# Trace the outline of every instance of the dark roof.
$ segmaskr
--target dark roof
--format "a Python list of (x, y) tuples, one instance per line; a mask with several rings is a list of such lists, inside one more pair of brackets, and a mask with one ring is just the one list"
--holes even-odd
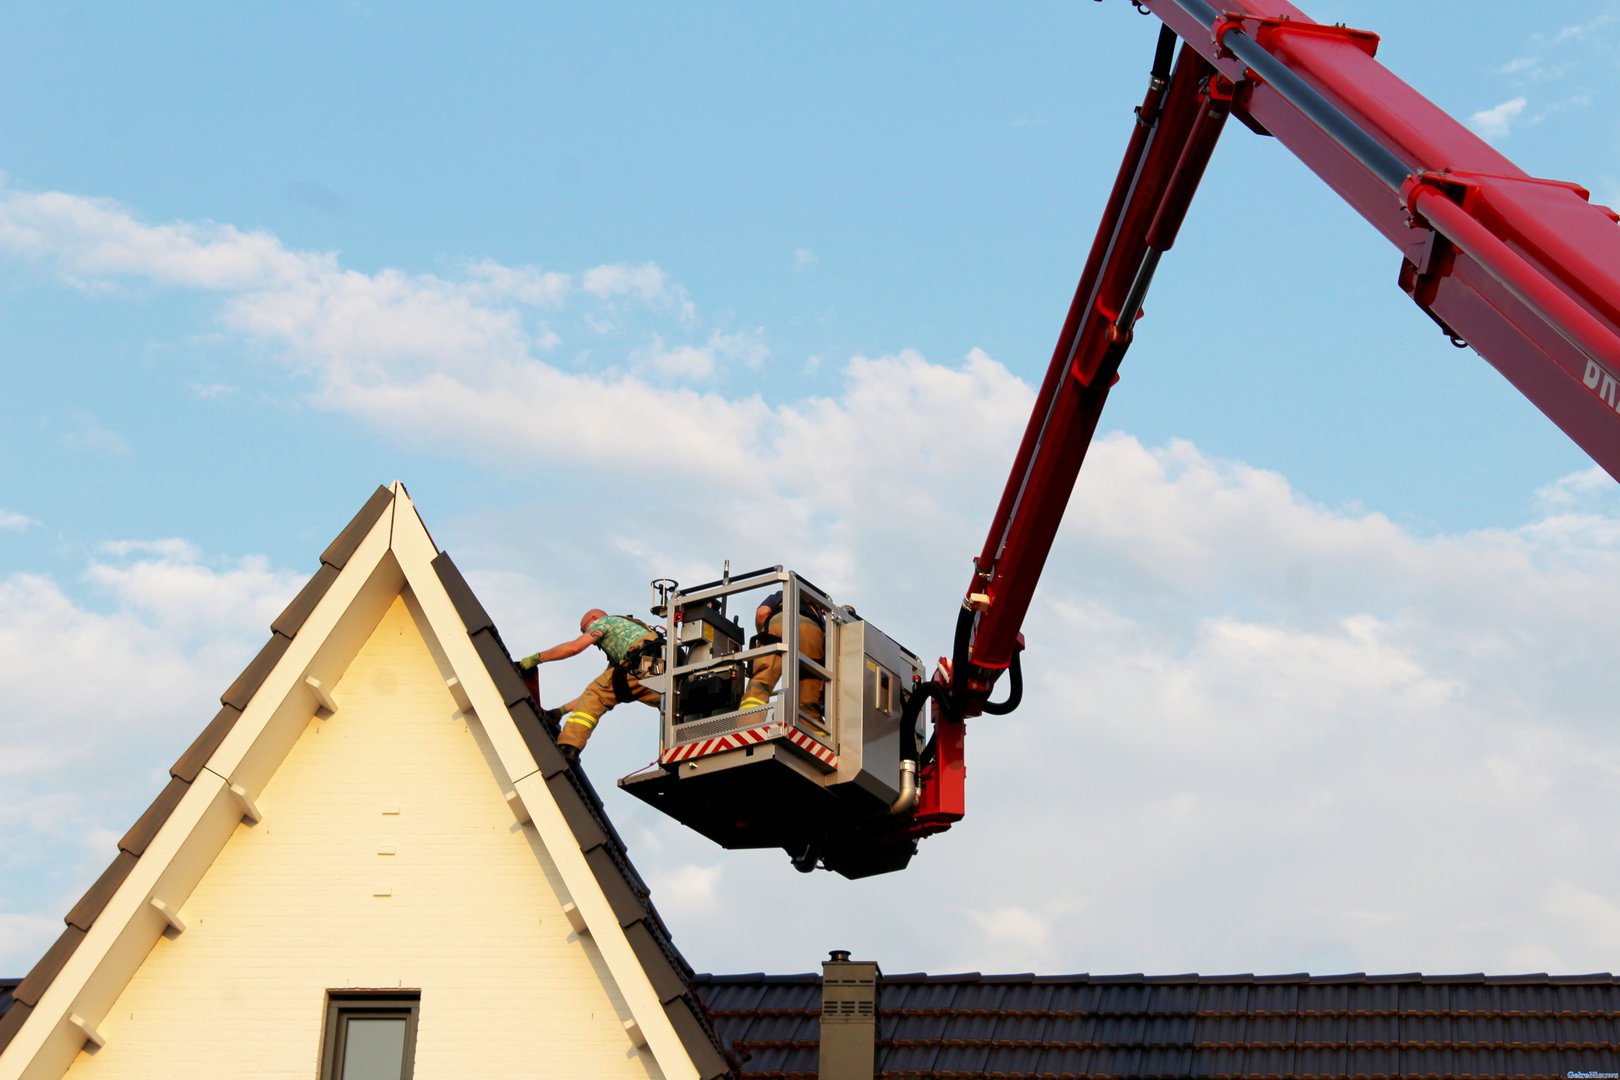
[[(674, 946), (669, 931), (650, 903), (650, 891), (628, 860), (627, 847), (608, 820), (601, 800), (580, 769), (568, 769), (555, 744), (556, 729), (542, 719), (494, 626), (450, 558), (441, 551), (432, 564), (484, 664), (494, 680), (536, 766), (559, 805), (676, 1030), (703, 1079), (733, 1075), (702, 1002), (692, 988), (693, 973)], [(122, 840), (113, 862), (66, 917), (67, 928), (24, 979), (0, 981), (0, 1052), (7, 1045), (225, 737), (307, 619), (379, 518), (394, 506), (393, 491), (381, 485), (322, 554), (320, 568), (272, 624), (270, 640), (220, 698), (222, 708), (170, 770), (171, 780)]]
[[(913, 974), (879, 977), (878, 1077), (888, 1080), (965, 1080), (970, 1077), (1028, 1080), (1074, 1077), (1454, 1077), (1550, 1076), (1620, 1070), (1620, 982), (1612, 976), (1363, 975), (989, 976), (970, 974), (936, 976)], [(808, 1080), (816, 1075), (819, 1048), (820, 976), (698, 975), (696, 984), (744, 1080)]]

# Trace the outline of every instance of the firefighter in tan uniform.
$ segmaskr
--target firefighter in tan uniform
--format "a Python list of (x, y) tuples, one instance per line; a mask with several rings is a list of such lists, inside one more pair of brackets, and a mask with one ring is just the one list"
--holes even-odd
[[(745, 695), (740, 707), (746, 709), (765, 705), (782, 674), (783, 654), (775, 653), (755, 659), (753, 663)], [(818, 662), (824, 662), (824, 626), (822, 614), (807, 603), (802, 603), (798, 618), (799, 648), (803, 654)], [(756, 629), (763, 640), (782, 640), (784, 594), (779, 590), (767, 598), (756, 610)], [(806, 675), (799, 682), (799, 705), (808, 713), (820, 718), (825, 684), (821, 678)]]
[(570, 762), (576, 761), (601, 717), (618, 703), (635, 700), (658, 707), (661, 695), (639, 683), (636, 673), (642, 651), (658, 640), (656, 631), (632, 617), (608, 615), (599, 608), (584, 613), (580, 621), (581, 636), (527, 657), (519, 662), (520, 669), (527, 671), (541, 663), (565, 659), (579, 654), (592, 645), (600, 647), (609, 661), (608, 667), (573, 701), (559, 710), (547, 710), (548, 715), (561, 719), (562, 727), (557, 740), (559, 748)]

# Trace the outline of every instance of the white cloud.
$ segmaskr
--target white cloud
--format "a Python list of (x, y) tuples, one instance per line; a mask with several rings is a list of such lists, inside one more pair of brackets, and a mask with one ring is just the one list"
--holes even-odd
[(816, 264), (820, 260), (815, 252), (807, 248), (797, 248), (793, 256), (793, 266), (798, 269), (806, 269)]
[(0, 508), (0, 531), (6, 531), (21, 532), (40, 523), (34, 519), (22, 514), (2, 508)]
[(647, 303), (665, 298), (668, 294), (662, 269), (651, 263), (645, 263), (637, 266), (619, 265), (605, 265), (590, 269), (584, 274), (583, 285), (585, 291), (600, 298), (632, 295)]
[(0, 773), (7, 795), (0, 803), (0, 832), (12, 842), (0, 846), (0, 879), (7, 881), (6, 913), (0, 915), (0, 972), (22, 973), (60, 928), (60, 916), (111, 857), (119, 836), (166, 783), (166, 770), (218, 708), (217, 697), (265, 641), (269, 623), (303, 583), (298, 575), (267, 570), (262, 559), (206, 560), (190, 543), (171, 541), (111, 543), (85, 570), (91, 599), (78, 601), (52, 578), (24, 573), (0, 578), (0, 720)]
[(968, 910), (963, 913), (977, 932), (976, 939), (964, 954), (996, 957), (1000, 970), (1040, 970), (1047, 961), (1053, 935), (1050, 920), (1022, 907), (1009, 906), (985, 911)]
[(71, 426), (62, 438), (67, 447), (113, 456), (128, 456), (133, 450), (126, 438), (102, 424), (97, 418), (87, 413), (79, 412), (70, 417)]
[(714, 912), (722, 901), (720, 886), (725, 873), (723, 865), (701, 865), (690, 864), (670, 868), (651, 884), (661, 910), (667, 907), (671, 912), (686, 911), (696, 915), (703, 912)]
[(1589, 37), (1606, 28), (1620, 23), (1620, 16), (1612, 12), (1602, 12), (1583, 23), (1567, 25), (1559, 29), (1553, 37), (1554, 41), (1560, 43)]
[[(1541, 492), (1541, 515), (1521, 527), (1419, 538), (1380, 514), (1315, 505), (1276, 473), (1210, 457), (1186, 441), (1153, 447), (1116, 433), (1095, 442), (1027, 623), (1026, 702), (1016, 715), (972, 724), (968, 819), (926, 844), (906, 875), (857, 883), (795, 873), (773, 853), (717, 853), (601, 782), (651, 756), (647, 711), (615, 712), (591, 745), (591, 768), (623, 829), (658, 839), (633, 852), (688, 953), (704, 968), (797, 968), (829, 946), (849, 946), (895, 969), (942, 967), (1116, 970), (1504, 970), (1526, 956), (1555, 971), (1616, 966), (1607, 898), (1620, 894), (1620, 863), (1596, 858), (1620, 809), (1612, 598), (1620, 588), (1620, 511), (1602, 477), (1579, 473)], [(499, 622), (542, 636), (597, 603), (629, 610), (648, 578), (781, 563), (801, 570), (927, 657), (941, 652), (1033, 392), (982, 350), (945, 365), (909, 351), (847, 360), (822, 396), (769, 403), (749, 388), (701, 390), (667, 384), (764, 362), (763, 332), (686, 326), (690, 304), (655, 266), (598, 268), (568, 282), (480, 263), (463, 278), (347, 270), (333, 261), (178, 225), (155, 237), (126, 221), (87, 216), (124, 241), (122, 261), (89, 259), (99, 236), (68, 213), (9, 244), (82, 275), (97, 264), (158, 281), (225, 282), (224, 326), (283, 355), (315, 404), (453, 453), (575, 471), (587, 491), (436, 528), (469, 572), (500, 584), (482, 597)], [(85, 573), (107, 610), (77, 604), (47, 577), (0, 580), (1, 692), (11, 694), (0, 732), (12, 760), (44, 769), (35, 797), (72, 790), (42, 733), (72, 727), (104, 778), (127, 778), (130, 760), (149, 762), (154, 782), (174, 755), (134, 739), (158, 730), (178, 753), (298, 583), (252, 559), (216, 561), (180, 541), (109, 545)], [(76, 824), (122, 828), (140, 805), (102, 810), (75, 801)], [(833, 943), (823, 922), (784, 932), (781, 911), (842, 912)], [(547, 671), (547, 694), (569, 694), (594, 671)], [(537, 356), (536, 311), (561, 339)], [(920, 914), (918, 897), (952, 896), (951, 911)], [(254, 258), (227, 259), (206, 245), (243, 243)], [(601, 510), (601, 491), (623, 494), (623, 512)], [(462, 562), (458, 528), (478, 555)]]
[(177, 223), (153, 226), (137, 222), (127, 209), (114, 202), (55, 192), (29, 193), (0, 188), (0, 246), (32, 257), (53, 259), (74, 279), (138, 276), (161, 283), (208, 289), (240, 289), (302, 279), (334, 264), (330, 256), (287, 251), (271, 234), (206, 223)]
[(1514, 123), (1522, 114), (1527, 104), (1527, 98), (1518, 95), (1491, 108), (1473, 113), (1469, 118), (1469, 126), (1484, 138), (1500, 138), (1508, 135)]

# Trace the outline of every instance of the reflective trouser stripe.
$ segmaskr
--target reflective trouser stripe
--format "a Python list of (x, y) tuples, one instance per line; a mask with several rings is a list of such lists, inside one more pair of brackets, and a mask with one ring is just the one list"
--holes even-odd
[(766, 704), (766, 700), (752, 696), (747, 696), (741, 703), (740, 707), (745, 708), (758, 707)]
[(564, 719), (564, 723), (575, 723), (583, 725), (588, 730), (593, 729), (598, 722), (598, 718), (587, 713), (579, 711), (572, 711)]

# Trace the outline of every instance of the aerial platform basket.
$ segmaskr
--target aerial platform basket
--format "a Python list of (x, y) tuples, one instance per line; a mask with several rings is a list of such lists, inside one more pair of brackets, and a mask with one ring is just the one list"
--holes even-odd
[[(906, 707), (924, 678), (921, 660), (798, 574), (774, 567), (685, 589), (662, 581), (652, 613), (669, 621), (663, 672), (640, 680), (662, 694), (660, 750), (656, 765), (618, 781), (623, 789), (728, 849), (783, 847), (802, 871), (821, 866), (853, 878), (902, 869), (917, 846), (907, 827), (917, 802), (917, 766), (923, 727), (919, 703)], [(761, 632), (760, 607), (778, 589), (781, 595), (780, 639)], [(779, 678), (766, 703), (744, 705), (749, 680), (779, 670)]]

